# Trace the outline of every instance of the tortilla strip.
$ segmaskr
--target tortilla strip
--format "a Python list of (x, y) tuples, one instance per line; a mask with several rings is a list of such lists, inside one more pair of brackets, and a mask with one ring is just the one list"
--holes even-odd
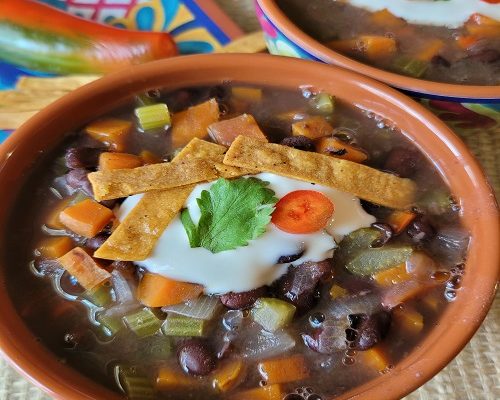
[(62, 91), (71, 91), (100, 78), (100, 75), (72, 75), (64, 77), (30, 77), (26, 76), (20, 77), (16, 84), (16, 89), (29, 90), (44, 90), (50, 92), (59, 90)]
[[(132, 261), (144, 260), (151, 254), (157, 241), (171, 221), (183, 207), (195, 185), (189, 185), (184, 187), (145, 193), (143, 197), (100, 248), (95, 252), (94, 256), (99, 258), (115, 260)], [(219, 159), (223, 168), (227, 168), (221, 163), (226, 147), (195, 138), (190, 141), (172, 161), (172, 163), (199, 158), (207, 160), (214, 159)], [(228, 167), (234, 172), (239, 171), (240, 175), (246, 175), (248, 171), (233, 167)]]
[(218, 176), (216, 169), (205, 160), (199, 159), (194, 159), (176, 163), (167, 163), (153, 164), (141, 167), (130, 169), (123, 169), (93, 172), (88, 175), (90, 181), (92, 185), (95, 199), (99, 201), (126, 197), (135, 194), (142, 193), (154, 190), (163, 190), (187, 185), (198, 182), (216, 179)]
[(233, 166), (275, 173), (280, 175), (315, 183), (351, 193), (362, 199), (391, 208), (402, 209), (408, 208), (413, 202), (416, 194), (416, 185), (412, 180), (395, 176), (361, 164), (321, 154), (299, 150), (281, 145), (267, 143), (247, 137), (239, 136), (233, 143), (225, 155), (224, 163)]

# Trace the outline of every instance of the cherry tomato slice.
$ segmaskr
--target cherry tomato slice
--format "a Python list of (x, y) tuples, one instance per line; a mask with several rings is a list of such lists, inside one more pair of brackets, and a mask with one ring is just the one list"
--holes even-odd
[(279, 229), (289, 233), (297, 234), (312, 233), (322, 229), (327, 224), (334, 212), (334, 206), (330, 199), (323, 194), (319, 192), (311, 190), (297, 190), (289, 193), (279, 200), (272, 215), (272, 221)]

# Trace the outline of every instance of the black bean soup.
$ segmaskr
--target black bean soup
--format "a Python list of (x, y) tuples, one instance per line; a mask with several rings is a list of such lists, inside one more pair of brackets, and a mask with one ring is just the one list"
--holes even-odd
[[(469, 236), (460, 225), (460, 210), (434, 166), (392, 125), (371, 112), (354, 108), (311, 86), (292, 91), (271, 87), (251, 87), (232, 82), (206, 87), (189, 87), (172, 91), (159, 89), (136, 97), (135, 103), (66, 136), (63, 143), (37, 164), (20, 195), (9, 226), (8, 248), (17, 249), (8, 254), (9, 293), (24, 320), (40, 341), (68, 365), (117, 392), (124, 391), (129, 399), (328, 399), (390, 371), (429, 333), (448, 303), (458, 295)], [(277, 262), (290, 265), (286, 273), (273, 283), (242, 293), (222, 293), (205, 296), (194, 285), (178, 283), (181, 304), (167, 307), (150, 299), (158, 293), (149, 293), (157, 282), (145, 282), (149, 271), (129, 261), (97, 259), (92, 256), (116, 228), (114, 214), (124, 199), (95, 202), (87, 174), (98, 169), (129, 168), (172, 160), (185, 143), (172, 136), (172, 127), (157, 127), (179, 124), (187, 108), (216, 100), (218, 118), (223, 121), (251, 114), (268, 141), (359, 163), (415, 181), (419, 192), (414, 205), (406, 210), (395, 210), (362, 200), (364, 210), (375, 217), (374, 223), (344, 236), (331, 258), (291, 266), (302, 254), (283, 254)], [(78, 219), (71, 210), (84, 205), (92, 210), (89, 224), (71, 225), (68, 218)], [(151, 119), (136, 110), (166, 104), (169, 111)], [(93, 283), (97, 275), (79, 275), (79, 269), (90, 265), (105, 277)], [(222, 134), (207, 136), (205, 126), (203, 138), (229, 145), (233, 141)], [(96, 214), (105, 221), (93, 231)], [(78, 268), (67, 263), (69, 253)]]
[(483, 15), (475, 14), (460, 28), (450, 28), (443, 26), (422, 25), (412, 24), (392, 14), (386, 9), (374, 12), (353, 6), (344, 1), (322, 0), (303, 1), (299, 0), (276, 0), (279, 6), (285, 14), (305, 32), (324, 44), (341, 53), (376, 67), (404, 75), (439, 82), (472, 85), (498, 85), (500, 81), (500, 22)]

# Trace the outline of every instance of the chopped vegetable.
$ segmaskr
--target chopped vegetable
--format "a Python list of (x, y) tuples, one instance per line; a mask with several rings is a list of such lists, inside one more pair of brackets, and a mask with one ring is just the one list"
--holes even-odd
[(310, 233), (315, 232), (325, 227), (331, 219), (334, 212), (334, 206), (330, 199), (323, 194), (319, 192), (311, 190), (298, 190), (289, 193), (279, 200), (272, 215), (272, 222), (280, 229), (288, 233), (299, 234)]
[(57, 259), (58, 263), (67, 271), (76, 278), (80, 285), (86, 289), (91, 290), (110, 278), (111, 276), (109, 272), (99, 266), (92, 257), (85, 252), (81, 247), (76, 247), (61, 257)]
[(113, 211), (91, 199), (87, 199), (63, 210), (60, 214), (60, 221), (68, 228), (79, 235), (89, 238), (93, 237), (103, 230), (105, 226), (109, 224), (114, 217)]
[(405, 333), (409, 333), (413, 335), (416, 335), (421, 332), (424, 326), (424, 319), (421, 313), (417, 311), (412, 307), (408, 305), (404, 304), (397, 307), (392, 310), (392, 317), (395, 322)]
[(56, 229), (61, 230), (66, 228), (61, 222), (59, 217), (61, 212), (71, 204), (73, 197), (68, 197), (63, 199), (56, 202), (49, 211), (47, 216), (45, 220), (45, 225), (52, 229)]
[(78, 17), (36, 1), (20, 0), (1, 0), (0, 5), (0, 14), (2, 18), (0, 22), (0, 50), (1, 58), (10, 63), (26, 67), (30, 69), (61, 74), (88, 73), (106, 73), (125, 68), (132, 65), (171, 56), (177, 54), (176, 46), (170, 35), (164, 32), (150, 32), (139, 30), (127, 31)]
[(129, 196), (133, 194), (142, 193), (154, 190), (162, 190), (180, 187), (217, 178), (218, 174), (212, 163), (206, 160), (198, 159), (193, 159), (180, 162), (155, 164), (129, 169), (123, 169), (92, 172), (87, 175), (92, 185), (95, 199), (99, 201), (119, 198)]
[(119, 377), (121, 385), (125, 391), (128, 399), (133, 400), (153, 400), (157, 399), (154, 387), (150, 379), (143, 375), (137, 372), (135, 368), (120, 367), (119, 372)]
[(177, 148), (184, 146), (193, 138), (205, 138), (208, 134), (207, 129), (209, 125), (213, 124), (219, 120), (219, 107), (217, 102), (214, 98), (201, 104), (191, 107), (186, 110), (174, 114), (172, 118), (172, 147)]
[(264, 133), (262, 132), (253, 116), (249, 114), (243, 114), (234, 118), (216, 122), (208, 126), (208, 131), (212, 139), (219, 144), (226, 146), (230, 146), (237, 136), (242, 135), (252, 137), (267, 142), (268, 140)]
[(230, 397), (230, 400), (282, 400), (283, 396), (283, 392), (281, 387), (278, 383), (273, 385), (270, 385), (253, 389), (243, 391), (239, 392), (234, 395)]
[(390, 367), (390, 363), (387, 356), (385, 352), (381, 346), (377, 346), (370, 349), (363, 351), (359, 352), (358, 354), (361, 359), (363, 363), (379, 372), (385, 371)]
[(198, 297), (203, 291), (203, 287), (195, 284), (177, 281), (164, 277), (160, 275), (147, 273), (143, 277), (139, 284), (137, 291), (137, 299), (143, 304), (150, 307), (159, 307), (177, 304), (190, 299)]
[(239, 348), (243, 357), (254, 360), (265, 358), (278, 356), (295, 347), (296, 343), (295, 339), (285, 330), (278, 330), (272, 333), (265, 330), (256, 325), (248, 334), (242, 342), (238, 344), (238, 348)]
[(324, 117), (320, 116), (313, 116), (306, 119), (293, 123), (291, 127), (292, 129), (292, 134), (295, 136), (305, 136), (313, 140), (332, 134), (333, 128), (330, 124)]
[(181, 220), (188, 236), (191, 247), (203, 247), (215, 253), (247, 245), (249, 241), (258, 237), (264, 233), (270, 220), (274, 205), (277, 200), (274, 196), (274, 192), (267, 188), (268, 183), (255, 178), (240, 178), (232, 181), (221, 178), (211, 186), (209, 191), (202, 191), (201, 196), (197, 201), (201, 211), (201, 216), (197, 226), (193, 222), (188, 210), (184, 210), (181, 215)]
[(296, 355), (284, 357), (285, 358), (267, 360), (263, 361), (258, 364), (258, 370), (264, 380), (270, 385), (304, 380), (309, 377), (309, 369), (303, 355), (297, 353)]
[(335, 40), (328, 43), (328, 46), (340, 52), (344, 52), (350, 54), (360, 54), (366, 56), (370, 61), (392, 56), (397, 50), (396, 40), (390, 37), (373, 35), (363, 35), (356, 38), (351, 39)]
[(437, 286), (440, 282), (429, 281), (425, 282), (411, 281), (407, 281), (409, 282), (404, 282), (398, 285), (394, 285), (389, 291), (385, 293), (382, 300), (382, 304), (387, 308), (391, 309), (400, 304), (404, 303), (410, 299), (415, 298), (424, 294)]
[(251, 315), (254, 321), (260, 324), (265, 330), (273, 332), (284, 327), (291, 322), (296, 310), (295, 306), (287, 302), (273, 298), (260, 298), (255, 303), (251, 311)]
[(122, 316), (112, 315), (107, 315), (106, 313), (102, 313), (97, 316), (97, 320), (102, 326), (106, 328), (107, 331), (105, 333), (110, 336), (113, 336), (121, 330), (124, 326)]
[(176, 390), (180, 390), (191, 387), (197, 384), (197, 380), (191, 377), (180, 371), (175, 370), (168, 367), (163, 367), (159, 369), (156, 381), (156, 386), (158, 390), (163, 391)]
[(140, 346), (139, 351), (146, 359), (164, 361), (172, 354), (172, 344), (170, 338), (166, 337), (162, 335), (150, 336), (140, 341)]
[(494, 19), (487, 16), (476, 13), (472, 15), (465, 25), (466, 28), (469, 34), (477, 36), (483, 38), (496, 38), (500, 37), (500, 22)]
[(329, 94), (325, 92), (320, 92), (312, 97), (310, 100), (310, 104), (314, 110), (325, 116), (330, 116), (334, 112), (335, 108), (335, 101), (334, 97)]
[(50, 237), (46, 238), (38, 245), (37, 250), (42, 257), (48, 259), (53, 259), (58, 258), (62, 256), (71, 250), (74, 246), (72, 239), (68, 237)]
[(351, 193), (362, 199), (391, 208), (406, 209), (413, 203), (416, 192), (416, 184), (411, 180), (395, 176), (361, 164), (326, 156), (312, 152), (308, 152), (277, 144), (263, 142), (240, 135), (233, 143), (224, 157), (224, 164), (261, 171), (272, 172), (284, 176), (322, 185)]
[(373, 276), (374, 280), (381, 286), (390, 286), (404, 282), (409, 281), (413, 276), (407, 272), (406, 263), (402, 263), (395, 267), (384, 270), (377, 273)]
[(205, 320), (182, 316), (181, 315), (169, 314), (163, 324), (161, 329), (164, 335), (169, 336), (184, 336), (197, 337), (204, 336), (206, 332), (207, 325)]
[(209, 320), (213, 318), (215, 314), (221, 309), (221, 303), (218, 296), (200, 296), (199, 298), (191, 299), (184, 303), (163, 307), (162, 311), (186, 316), (187, 317)]
[(380, 232), (373, 228), (361, 228), (344, 237), (334, 255), (334, 261), (338, 266), (343, 266), (352, 273), (357, 275), (366, 276), (371, 275), (405, 262), (410, 256), (413, 251), (412, 247), (400, 245), (387, 245), (377, 248), (371, 248), (372, 243), (380, 237)]
[(113, 300), (109, 284), (106, 283), (109, 281), (106, 281), (94, 288), (88, 290), (83, 293), (82, 297), (89, 301), (93, 304), (99, 307), (103, 307), (109, 305)]
[(432, 39), (425, 43), (425, 46), (416, 53), (415, 58), (419, 60), (430, 62), (432, 58), (438, 55), (445, 45), (443, 41), (439, 39)]
[(245, 370), (245, 366), (243, 360), (239, 359), (231, 361), (220, 367), (215, 371), (213, 379), (213, 387), (222, 392), (226, 392), (233, 389), (241, 380), (244, 374)]
[(350, 292), (346, 289), (337, 284), (333, 284), (331, 288), (329, 294), (330, 292), (330, 296), (332, 299), (336, 299), (347, 296), (349, 293)]
[(132, 314), (126, 315), (123, 319), (127, 326), (139, 337), (144, 337), (154, 335), (161, 328), (162, 322), (149, 308), (145, 308)]
[(238, 86), (233, 86), (231, 89), (232, 96), (237, 99), (240, 100), (252, 102), (258, 102), (262, 100), (263, 93), (261, 88), (257, 88)]
[(99, 158), (99, 170), (106, 170), (121, 169), (134, 168), (144, 165), (141, 157), (131, 154), (124, 153), (106, 152), (102, 152)]
[(418, 59), (405, 56), (401, 56), (394, 60), (394, 68), (402, 74), (418, 78), (423, 76), (427, 70), (429, 66), (429, 62)]
[(416, 213), (410, 211), (398, 210), (394, 210), (387, 218), (385, 222), (390, 225), (393, 230), (394, 234), (399, 234), (404, 231), (407, 227), (416, 217)]
[(384, 8), (383, 10), (377, 11), (370, 14), (370, 20), (374, 23), (386, 29), (389, 28), (399, 28), (404, 26), (407, 24), (405, 20), (401, 18), (397, 17), (388, 10)]
[(147, 105), (140, 107), (136, 108), (134, 112), (138, 120), (139, 125), (142, 130), (145, 131), (161, 128), (166, 128), (171, 124), (171, 120), (170, 113), (168, 107), (165, 103), (156, 103), (158, 104)]
[(125, 151), (126, 141), (132, 126), (130, 121), (113, 118), (107, 118), (99, 120), (93, 122), (85, 128), (88, 135), (97, 140), (105, 144), (115, 151)]
[(366, 152), (361, 149), (349, 144), (342, 141), (334, 137), (323, 137), (316, 142), (316, 151), (320, 153), (333, 156), (339, 158), (349, 160), (354, 162), (361, 163), (367, 160), (368, 156)]

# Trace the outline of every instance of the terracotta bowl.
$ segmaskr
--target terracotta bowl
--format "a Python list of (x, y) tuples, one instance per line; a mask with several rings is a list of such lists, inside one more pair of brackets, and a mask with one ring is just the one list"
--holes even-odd
[[(494, 197), (482, 171), (463, 143), (435, 116), (402, 94), (380, 83), (352, 72), (318, 63), (263, 55), (203, 55), (176, 58), (142, 65), (106, 77), (79, 89), (57, 101), (32, 118), (7, 139), (0, 150), (0, 226), (4, 228), (19, 190), (37, 159), (60, 142), (67, 133), (112, 110), (137, 92), (160, 87), (173, 88), (188, 85), (200, 85), (232, 80), (260, 85), (275, 85), (292, 89), (304, 84), (316, 86), (329, 92), (346, 102), (370, 110), (395, 123), (434, 163), (450, 186), (463, 208), (463, 223), (472, 235), (463, 284), (455, 301), (450, 304), (424, 341), (389, 372), (339, 397), (338, 399), (394, 399), (402, 397), (427, 381), (447, 364), (468, 342), (483, 320), (494, 297), (499, 270), (499, 230), (497, 209)], [(16, 312), (5, 286), (10, 286), (5, 264), (6, 253), (17, 250), (5, 246), (5, 235), (9, 234), (3, 230), (0, 236), (0, 280), (4, 289), (0, 291), (0, 346), (4, 354), (22, 374), (57, 399), (120, 399), (119, 395), (93, 382), (68, 366), (63, 364), (36, 339)]]
[(396, 88), (404, 90), (409, 94), (418, 97), (465, 102), (489, 103), (500, 104), (500, 86), (484, 86), (464, 85), (434, 82), (410, 77), (383, 70), (363, 63), (341, 54), (325, 46), (304, 32), (285, 15), (277, 5), (275, 0), (255, 0), (257, 15), (264, 31), (269, 51), (273, 54), (297, 57), (319, 61), (332, 64), (352, 70), (386, 83)]

